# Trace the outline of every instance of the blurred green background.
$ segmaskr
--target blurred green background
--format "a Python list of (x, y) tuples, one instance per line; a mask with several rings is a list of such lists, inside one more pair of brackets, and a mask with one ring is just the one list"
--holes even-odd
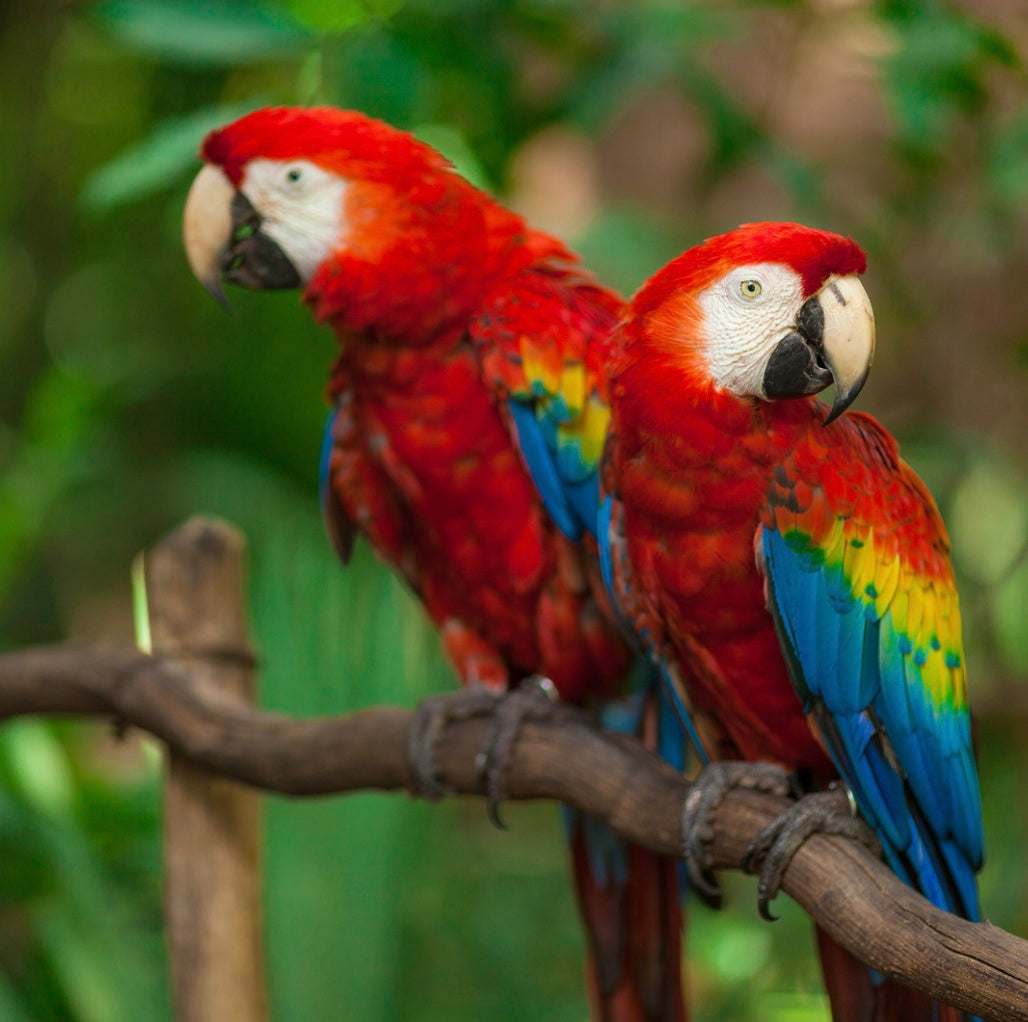
[[(719, 3), (540, 0), (284, 0), (250, 4), (191, 0), (111, 0), (103, 3), (3, 4), (0, 45), (0, 637), (7, 649), (43, 641), (131, 637), (128, 567), (133, 554), (194, 511), (221, 513), (249, 537), (253, 626), (264, 657), (262, 704), (296, 714), (333, 713), (376, 702), (408, 703), (453, 681), (415, 604), (363, 548), (345, 573), (333, 560), (315, 506), (323, 385), (333, 343), (289, 294), (232, 294), (236, 314), (226, 317), (191, 279), (180, 250), (179, 217), (202, 132), (257, 104), (325, 102), (362, 109), (433, 141), (477, 181), (576, 247), (605, 279), (628, 292), (681, 248), (749, 219), (797, 219), (851, 234), (866, 246), (879, 331), (878, 363), (860, 401), (901, 437), (906, 455), (935, 491), (951, 528), (961, 587), (984, 791), (988, 860), (982, 879), (985, 912), (999, 926), (1028, 935), (1025, 786), (1028, 776), (1028, 487), (1024, 438), (1028, 435), (1028, 26), (1020, 0), (985, 0), (968, 8), (911, 0), (743, 0)], [(267, 942), (276, 1020), (584, 1020), (580, 937), (564, 869), (559, 816), (551, 805), (509, 807), (510, 832), (491, 829), (478, 802), (418, 805), (403, 797), (371, 795), (306, 803), (267, 801)], [(160, 927), (159, 754), (136, 734), (119, 741), (104, 726), (22, 720), (0, 730), (0, 1018), (105, 1021), (169, 1018), (165, 951)], [(773, 927), (757, 920), (752, 879), (731, 876), (726, 912), (693, 908), (689, 942), (696, 1019), (825, 1019), (806, 918), (791, 904)]]

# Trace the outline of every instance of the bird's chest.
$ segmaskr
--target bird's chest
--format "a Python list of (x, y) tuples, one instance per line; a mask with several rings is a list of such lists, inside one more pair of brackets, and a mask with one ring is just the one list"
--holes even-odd
[(640, 436), (622, 461), (618, 488), (624, 507), (630, 557), (646, 589), (659, 595), (662, 615), (671, 631), (715, 637), (765, 620), (761, 581), (755, 566), (753, 545), (760, 511), (772, 469), (773, 452), (743, 437), (722, 435), (698, 447), (684, 440), (655, 442), (653, 436)]
[(617, 480), (624, 517), (624, 530), (635, 583), (650, 607), (664, 652), (678, 664), (697, 708), (714, 715), (738, 752), (748, 758), (765, 757), (785, 762), (823, 762), (806, 726), (801, 705), (789, 681), (772, 620), (766, 608), (763, 578), (755, 563), (754, 545), (761, 507), (779, 454), (774, 443), (727, 434), (708, 434), (704, 442), (668, 442), (649, 434), (621, 441), (622, 455)]

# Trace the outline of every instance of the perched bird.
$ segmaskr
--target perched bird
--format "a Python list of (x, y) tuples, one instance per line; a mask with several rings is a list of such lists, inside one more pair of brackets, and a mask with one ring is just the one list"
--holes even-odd
[[(246, 288), (301, 288), (317, 320), (332, 327), (339, 345), (328, 388), (331, 407), (322, 456), (322, 502), (329, 533), (345, 562), (359, 532), (420, 597), (464, 685), (501, 691), (536, 673), (549, 678), (562, 698), (592, 708), (624, 693), (633, 658), (610, 611), (594, 558), (578, 540), (585, 525), (595, 526), (598, 491), (596, 471), (608, 416), (602, 367), (623, 300), (594, 281), (562, 242), (536, 230), (460, 177), (438, 153), (407, 134), (357, 113), (325, 108), (271, 108), (256, 111), (208, 135), (200, 152), (205, 164), (194, 182), (184, 213), (184, 245), (196, 277), (218, 296), (223, 279)], [(579, 903), (588, 928), (592, 1000), (602, 1019), (681, 1019), (679, 898), (676, 863), (619, 844), (593, 821), (574, 818), (571, 837)], [(634, 693), (633, 729), (656, 735), (652, 693)]]
[[(708, 240), (669, 263), (640, 288), (619, 330), (609, 378), (612, 417), (603, 468), (603, 549), (606, 578), (626, 617), (699, 713), (720, 725), (717, 755), (772, 762), (802, 773), (814, 788), (841, 776), (896, 874), (938, 906), (975, 921), (980, 914), (975, 876), (984, 859), (980, 799), (971, 739), (959, 612), (947, 536), (932, 497), (899, 455), (895, 440), (867, 414), (842, 414), (865, 382), (874, 349), (871, 304), (859, 279), (866, 256), (849, 238), (788, 223), (756, 223)], [(872, 975), (820, 934), (827, 984), (837, 1019), (961, 1017), (959, 1013)], [(835, 383), (832, 409), (812, 396)]]

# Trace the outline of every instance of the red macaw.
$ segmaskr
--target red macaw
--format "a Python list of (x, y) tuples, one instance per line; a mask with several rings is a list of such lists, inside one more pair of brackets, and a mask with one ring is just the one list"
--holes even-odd
[[(981, 806), (972, 747), (957, 597), (945, 529), (929, 493), (903, 460), (892, 437), (871, 416), (840, 415), (863, 385), (873, 354), (874, 316), (858, 275), (865, 269), (865, 253), (848, 238), (791, 224), (757, 223), (706, 241), (668, 264), (640, 288), (619, 331), (609, 381), (612, 418), (603, 469), (602, 549), (606, 579), (622, 610), (672, 679), (679, 678), (696, 713), (715, 720), (722, 730), (720, 754), (800, 770), (821, 785), (841, 775), (895, 872), (938, 906), (974, 920), (979, 914), (975, 875), (983, 861)], [(836, 1018), (961, 1017), (861, 970), (840, 980), (823, 954)], [(834, 382), (836, 399), (831, 410), (812, 396)]]
[[(208, 135), (201, 148), (204, 167), (195, 180), (184, 213), (184, 244), (195, 275), (218, 296), (222, 279), (249, 288), (304, 288), (304, 300), (338, 337), (339, 349), (328, 388), (332, 407), (323, 447), (322, 500), (329, 532), (344, 562), (359, 531), (420, 597), (465, 685), (503, 690), (535, 672), (547, 676), (564, 699), (592, 705), (625, 689), (632, 657), (612, 617), (594, 560), (576, 540), (586, 523), (594, 528), (598, 494), (596, 469), (608, 419), (601, 365), (623, 300), (585, 274), (574, 254), (463, 180), (439, 154), (413, 137), (357, 113), (324, 108), (258, 110)], [(681, 1019), (678, 864), (636, 849), (608, 852), (614, 837), (579, 819), (572, 842), (580, 905), (589, 930), (593, 997), (605, 1019)]]

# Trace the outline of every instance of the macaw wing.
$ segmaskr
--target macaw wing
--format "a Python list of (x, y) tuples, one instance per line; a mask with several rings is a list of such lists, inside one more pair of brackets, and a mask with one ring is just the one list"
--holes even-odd
[(567, 267), (544, 269), (535, 266), (504, 285), (473, 324), (471, 334), (482, 361), (485, 380), (508, 413), (519, 450), (551, 518), (565, 534), (577, 541), (584, 531), (595, 536), (598, 507), (598, 465), (610, 417), (603, 366), (610, 350), (611, 333), (623, 308), (619, 298)]
[(335, 440), (335, 421), (338, 413), (334, 408), (329, 414), (324, 428), (319, 466), (319, 496), (325, 528), (339, 558), (344, 565), (349, 563), (359, 529), (356, 524), (347, 512), (334, 484), (332, 468), (332, 456)]
[(709, 763), (713, 757), (710, 745), (697, 728), (687, 688), (674, 662), (670, 659), (662, 622), (646, 595), (645, 588), (628, 554), (625, 532), (623, 506), (615, 494), (607, 492), (602, 496), (598, 518), (597, 541), (602, 580), (625, 632), (645, 659), (648, 667), (647, 681), (642, 689), (657, 692), (659, 702), (657, 748), (663, 758), (680, 769), (684, 769), (686, 753), (683, 739), (688, 739), (701, 763)]
[(768, 600), (796, 689), (864, 816), (879, 835), (893, 869), (937, 905), (973, 919), (979, 915), (974, 875), (984, 859), (980, 798), (972, 747), (958, 604), (944, 527), (929, 493), (899, 457), (894, 440), (869, 416), (850, 415), (805, 443), (775, 473), (755, 544), (766, 578)]
[(354, 420), (353, 403), (347, 388), (341, 387), (324, 427), (319, 470), (319, 497), (326, 530), (341, 561), (348, 564), (358, 534), (365, 533), (377, 551), (400, 573), (415, 592), (419, 592), (421, 583), (410, 548), (409, 525), (378, 462), (369, 455), (368, 446), (377, 442), (379, 459), (389, 455), (388, 442), (379, 435), (373, 438)]
[[(623, 308), (621, 300), (564, 263), (546, 271), (536, 266), (505, 286), (475, 323), (471, 332), (489, 385), (509, 413), (517, 444), (549, 515), (564, 533), (576, 541), (585, 533), (596, 538), (602, 578), (627, 635), (638, 643), (651, 665), (646, 680), (632, 687), (637, 691), (659, 692), (658, 699), (669, 701), (677, 713), (659, 713), (658, 750), (666, 761), (678, 764), (683, 754), (682, 728), (703, 757), (706, 753), (693, 727), (683, 696), (683, 687), (670, 682), (672, 672), (664, 656), (649, 642), (647, 628), (634, 619), (639, 604), (618, 521), (612, 517), (613, 499), (599, 500), (600, 460), (610, 421), (605, 366), (613, 350), (613, 331)], [(616, 583), (612, 563), (616, 558), (622, 574)]]

